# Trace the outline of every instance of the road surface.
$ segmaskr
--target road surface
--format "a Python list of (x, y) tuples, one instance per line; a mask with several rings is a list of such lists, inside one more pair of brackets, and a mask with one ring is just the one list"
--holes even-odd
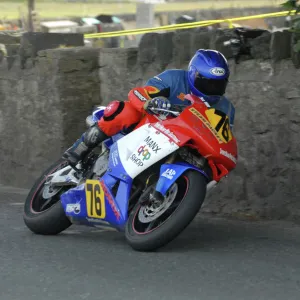
[(255, 223), (231, 221), (218, 218), (211, 219), (200, 216), (171, 244), (158, 253), (136, 253), (127, 245), (121, 233), (77, 226), (72, 227), (62, 234), (54, 237), (36, 236), (26, 229), (22, 219), (23, 202), (27, 191), (0, 187), (0, 300), (40, 300), (123, 299), (192, 300), (196, 299), (207, 300), (280, 300), (299, 300), (300, 290), (300, 226), (285, 222)]

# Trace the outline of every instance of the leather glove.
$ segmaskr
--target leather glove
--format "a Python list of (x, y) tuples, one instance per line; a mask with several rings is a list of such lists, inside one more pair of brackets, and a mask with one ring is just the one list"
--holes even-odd
[(169, 109), (171, 108), (171, 104), (169, 100), (167, 98), (163, 97), (155, 97), (149, 101), (144, 105), (144, 109), (150, 114), (161, 114), (166, 116), (170, 113), (167, 112), (161, 111), (152, 111), (151, 108), (165, 109)]

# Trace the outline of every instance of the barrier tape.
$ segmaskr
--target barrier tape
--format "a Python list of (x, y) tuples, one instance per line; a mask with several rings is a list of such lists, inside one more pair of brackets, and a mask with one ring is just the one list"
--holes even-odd
[[(145, 29), (139, 31), (127, 32), (124, 35), (124, 31), (117, 32), (110, 32), (105, 35), (98, 36), (98, 35), (85, 37), (90, 39), (95, 38), (107, 38), (120, 36), (131, 35), (136, 35), (154, 32), (163, 30), (161, 29), (158, 30), (159, 27), (155, 28), (151, 28)], [(186, 25), (181, 27), (177, 27), (176, 30), (188, 29), (193, 28), (204, 27), (215, 24), (219, 23), (219, 19), (218, 21), (212, 22), (207, 22), (203, 24), (190, 25), (188, 26)], [(164, 31), (170, 31), (175, 30), (172, 28), (168, 28), (170, 29), (164, 29)]]
[(233, 28), (233, 22), (246, 20), (259, 19), (264, 18), (279, 17), (287, 15), (290, 13), (296, 13), (296, 9), (291, 11), (287, 11), (271, 13), (255, 15), (228, 19), (216, 20), (210, 20), (200, 21), (189, 23), (178, 24), (161, 26), (159, 27), (148, 28), (134, 29), (117, 31), (109, 32), (97, 33), (89, 34), (85, 34), (84, 37), (89, 39), (98, 38), (107, 38), (121, 36), (142, 34), (160, 31), (167, 31), (187, 29), (200, 27), (204, 27), (216, 24), (223, 23), (229, 23), (229, 28)]
[(130, 35), (148, 33), (156, 31), (180, 29), (184, 29), (190, 27), (190, 26), (194, 26), (196, 27), (205, 24), (205, 26), (209, 26), (207, 24), (220, 22), (220, 20), (207, 20), (205, 21), (200, 21), (196, 22), (179, 24), (171, 25), (159, 26), (161, 27), (148, 28), (134, 29), (118, 31), (88, 34), (85, 36), (92, 37), (97, 36), (104, 37), (114, 34), (121, 35)]

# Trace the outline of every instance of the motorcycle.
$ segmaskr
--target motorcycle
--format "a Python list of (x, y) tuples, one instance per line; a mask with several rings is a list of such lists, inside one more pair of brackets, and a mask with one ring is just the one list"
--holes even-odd
[[(152, 251), (164, 246), (177, 237), (192, 221), (200, 209), (208, 191), (214, 187), (236, 167), (237, 159), (237, 143), (230, 128), (228, 116), (222, 112), (210, 106), (204, 99), (191, 95), (185, 95), (191, 104), (180, 111), (152, 108), (153, 114), (146, 114), (131, 132), (121, 132), (109, 138), (100, 144), (81, 162), (75, 167), (70, 166), (62, 158), (42, 174), (30, 191), (24, 205), (24, 221), (27, 227), (36, 234), (49, 235), (59, 234), (73, 224), (101, 227), (108, 226), (124, 233), (127, 243), (136, 251)], [(103, 117), (105, 106), (98, 106), (86, 120), (87, 125), (91, 126)], [(169, 112), (168, 117), (164, 116), (161, 112)]]

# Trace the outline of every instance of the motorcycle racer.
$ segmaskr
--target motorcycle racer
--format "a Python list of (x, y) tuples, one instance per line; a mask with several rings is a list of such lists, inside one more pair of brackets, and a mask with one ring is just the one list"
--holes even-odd
[(173, 109), (181, 110), (185, 107), (191, 105), (190, 101), (185, 99), (185, 95), (189, 94), (193, 94), (199, 97), (209, 105), (227, 114), (229, 118), (231, 129), (234, 125), (235, 109), (232, 103), (224, 96), (230, 74), (229, 66), (226, 59), (222, 53), (214, 50), (209, 50), (199, 49), (192, 58), (186, 71), (177, 69), (167, 70), (156, 76), (148, 80), (144, 87), (136, 87), (129, 92), (127, 101), (112, 101), (106, 108), (103, 116), (99, 122), (91, 127), (63, 154), (63, 158), (67, 160), (71, 166), (76, 166), (78, 162), (91, 152), (94, 147), (109, 137), (123, 131), (127, 132), (131, 131), (146, 113), (153, 113), (150, 108), (170, 109), (171, 105)]

